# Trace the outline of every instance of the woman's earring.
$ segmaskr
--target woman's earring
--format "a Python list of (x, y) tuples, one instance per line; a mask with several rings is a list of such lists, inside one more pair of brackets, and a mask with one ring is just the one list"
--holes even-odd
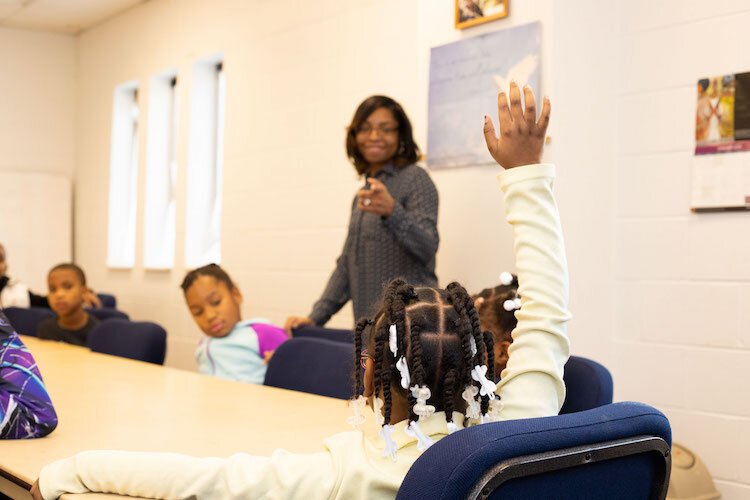
[(399, 148), (398, 150), (398, 154), (404, 154), (405, 152), (405, 147), (404, 142), (400, 142)]

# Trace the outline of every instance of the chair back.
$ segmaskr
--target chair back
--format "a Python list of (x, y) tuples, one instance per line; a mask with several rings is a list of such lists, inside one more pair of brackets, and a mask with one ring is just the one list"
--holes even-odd
[(591, 409), (612, 403), (613, 397), (613, 381), (610, 372), (602, 365), (592, 360), (571, 355), (564, 368), (564, 374), (563, 378), (566, 386), (566, 398), (559, 414), (567, 414)]
[(146, 322), (133, 322), (121, 319), (113, 319), (103, 322), (96, 326), (89, 334), (86, 345), (93, 351), (163, 365), (166, 352), (166, 331), (156, 323)]
[(114, 295), (102, 293), (98, 293), (97, 295), (100, 301), (101, 301), (102, 307), (116, 309), (117, 305), (116, 297)]
[(37, 327), (44, 319), (55, 317), (55, 315), (50, 309), (38, 307), (21, 308), (19, 307), (8, 307), (3, 310), (11, 324), (17, 333), (32, 336), (37, 336)]
[(102, 321), (106, 321), (114, 319), (129, 320), (129, 315), (125, 312), (110, 308), (93, 308), (91, 309), (87, 309), (87, 312), (92, 316)]
[(494, 498), (528, 499), (535, 498), (573, 499), (586, 498), (617, 499), (664, 499), (668, 488), (671, 463), (671, 429), (667, 418), (659, 411), (645, 404), (627, 402), (611, 404), (578, 413), (542, 418), (524, 419), (478, 425), (461, 430), (438, 441), (419, 457), (408, 472), (396, 498), (418, 500)]
[(309, 337), (318, 338), (326, 340), (346, 343), (354, 345), (354, 333), (352, 330), (340, 329), (334, 329), (315, 326), (305, 326), (299, 328), (293, 329), (292, 334), (293, 337)]
[(343, 399), (352, 397), (353, 387), (354, 345), (308, 337), (293, 337), (278, 347), (268, 365), (264, 385)]

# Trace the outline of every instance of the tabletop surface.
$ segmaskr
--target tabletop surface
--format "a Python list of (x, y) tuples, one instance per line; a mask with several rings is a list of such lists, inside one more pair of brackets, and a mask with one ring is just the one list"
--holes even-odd
[[(42, 439), (0, 441), (0, 471), (29, 484), (33, 483), (43, 465), (81, 451), (98, 449), (144, 451), (175, 452), (199, 456), (228, 456), (239, 451), (266, 456), (279, 447), (296, 452), (314, 452), (323, 450), (322, 441), (330, 435), (352, 429), (345, 423), (349, 412), (346, 401), (275, 388), (229, 381), (190, 372), (92, 352), (85, 348), (23, 336), (23, 340), (36, 359), (58, 415), (59, 425), (53, 433)], [(85, 499), (109, 497), (111, 495), (86, 495)], [(65, 498), (85, 498), (78, 495), (65, 495)]]

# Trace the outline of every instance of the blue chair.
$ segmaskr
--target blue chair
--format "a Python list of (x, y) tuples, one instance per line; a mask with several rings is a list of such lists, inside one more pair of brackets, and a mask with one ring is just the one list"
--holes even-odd
[(519, 499), (665, 499), (671, 467), (671, 429), (667, 418), (659, 411), (647, 405), (627, 402), (611, 404), (578, 413), (545, 418), (525, 419), (480, 425), (461, 430), (438, 441), (420, 456), (408, 472), (397, 495), (397, 499), (421, 500), (490, 498)]
[(268, 365), (264, 385), (343, 399), (351, 398), (353, 391), (353, 368), (354, 348), (353, 344), (306, 337), (294, 337), (280, 345), (276, 350)]
[(293, 337), (310, 337), (333, 341), (343, 342), (344, 343), (353, 344), (354, 340), (354, 333), (352, 330), (338, 329), (334, 329), (315, 326), (305, 326), (299, 328), (293, 329), (292, 334)]
[(86, 345), (93, 351), (161, 365), (164, 361), (166, 352), (166, 331), (156, 323), (146, 322), (133, 322), (121, 319), (113, 319), (103, 322), (96, 326), (89, 334)]
[(37, 336), (37, 326), (43, 321), (49, 318), (55, 317), (55, 315), (50, 309), (38, 307), (23, 308), (15, 307), (4, 308), (6, 316), (17, 333), (32, 336)]
[(566, 386), (566, 398), (559, 414), (567, 414), (591, 409), (612, 403), (613, 397), (613, 381), (610, 372), (602, 365), (586, 358), (571, 355), (565, 366), (563, 378)]
[(129, 320), (129, 315), (124, 312), (115, 309), (107, 308), (94, 308), (86, 310), (92, 316), (102, 321), (106, 321), (114, 319)]
[(102, 304), (102, 307), (116, 309), (117, 305), (116, 297), (110, 294), (98, 293), (97, 295)]

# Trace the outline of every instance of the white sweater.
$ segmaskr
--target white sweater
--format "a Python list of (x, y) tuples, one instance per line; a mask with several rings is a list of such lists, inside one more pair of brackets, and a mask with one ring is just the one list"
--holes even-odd
[(14, 279), (10, 279), (9, 281), (0, 293), (0, 306), (5, 308), (14, 307), (28, 308), (30, 305), (30, 299), (28, 286)]
[[(238, 454), (228, 458), (197, 458), (174, 454), (106, 451), (85, 452), (44, 467), (40, 474), (40, 488), (45, 499), (54, 499), (64, 493), (106, 492), (153, 498), (178, 499), (194, 496), (200, 499), (255, 498), (305, 499), (393, 498), (409, 468), (418, 457), (415, 440), (404, 433), (405, 422), (400, 422), (393, 433), (399, 449), (397, 462), (382, 457), (383, 446), (373, 428), (334, 435), (325, 441), (326, 451), (313, 454), (293, 454), (279, 449), (269, 458)], [(556, 415), (564, 400), (563, 367), (568, 358), (569, 347), (566, 335), (568, 280), (564, 248), (557, 210), (551, 190), (554, 173), (553, 165), (531, 165), (505, 171), (498, 176), (505, 194), (508, 220), (514, 227), (517, 266), (523, 299), (508, 363), (497, 391), (504, 404), (502, 414), (505, 419), (529, 418)], [(420, 424), (424, 433), (436, 440), (448, 434), (444, 414), (437, 413)], [(462, 422), (458, 414), (453, 422)]]

